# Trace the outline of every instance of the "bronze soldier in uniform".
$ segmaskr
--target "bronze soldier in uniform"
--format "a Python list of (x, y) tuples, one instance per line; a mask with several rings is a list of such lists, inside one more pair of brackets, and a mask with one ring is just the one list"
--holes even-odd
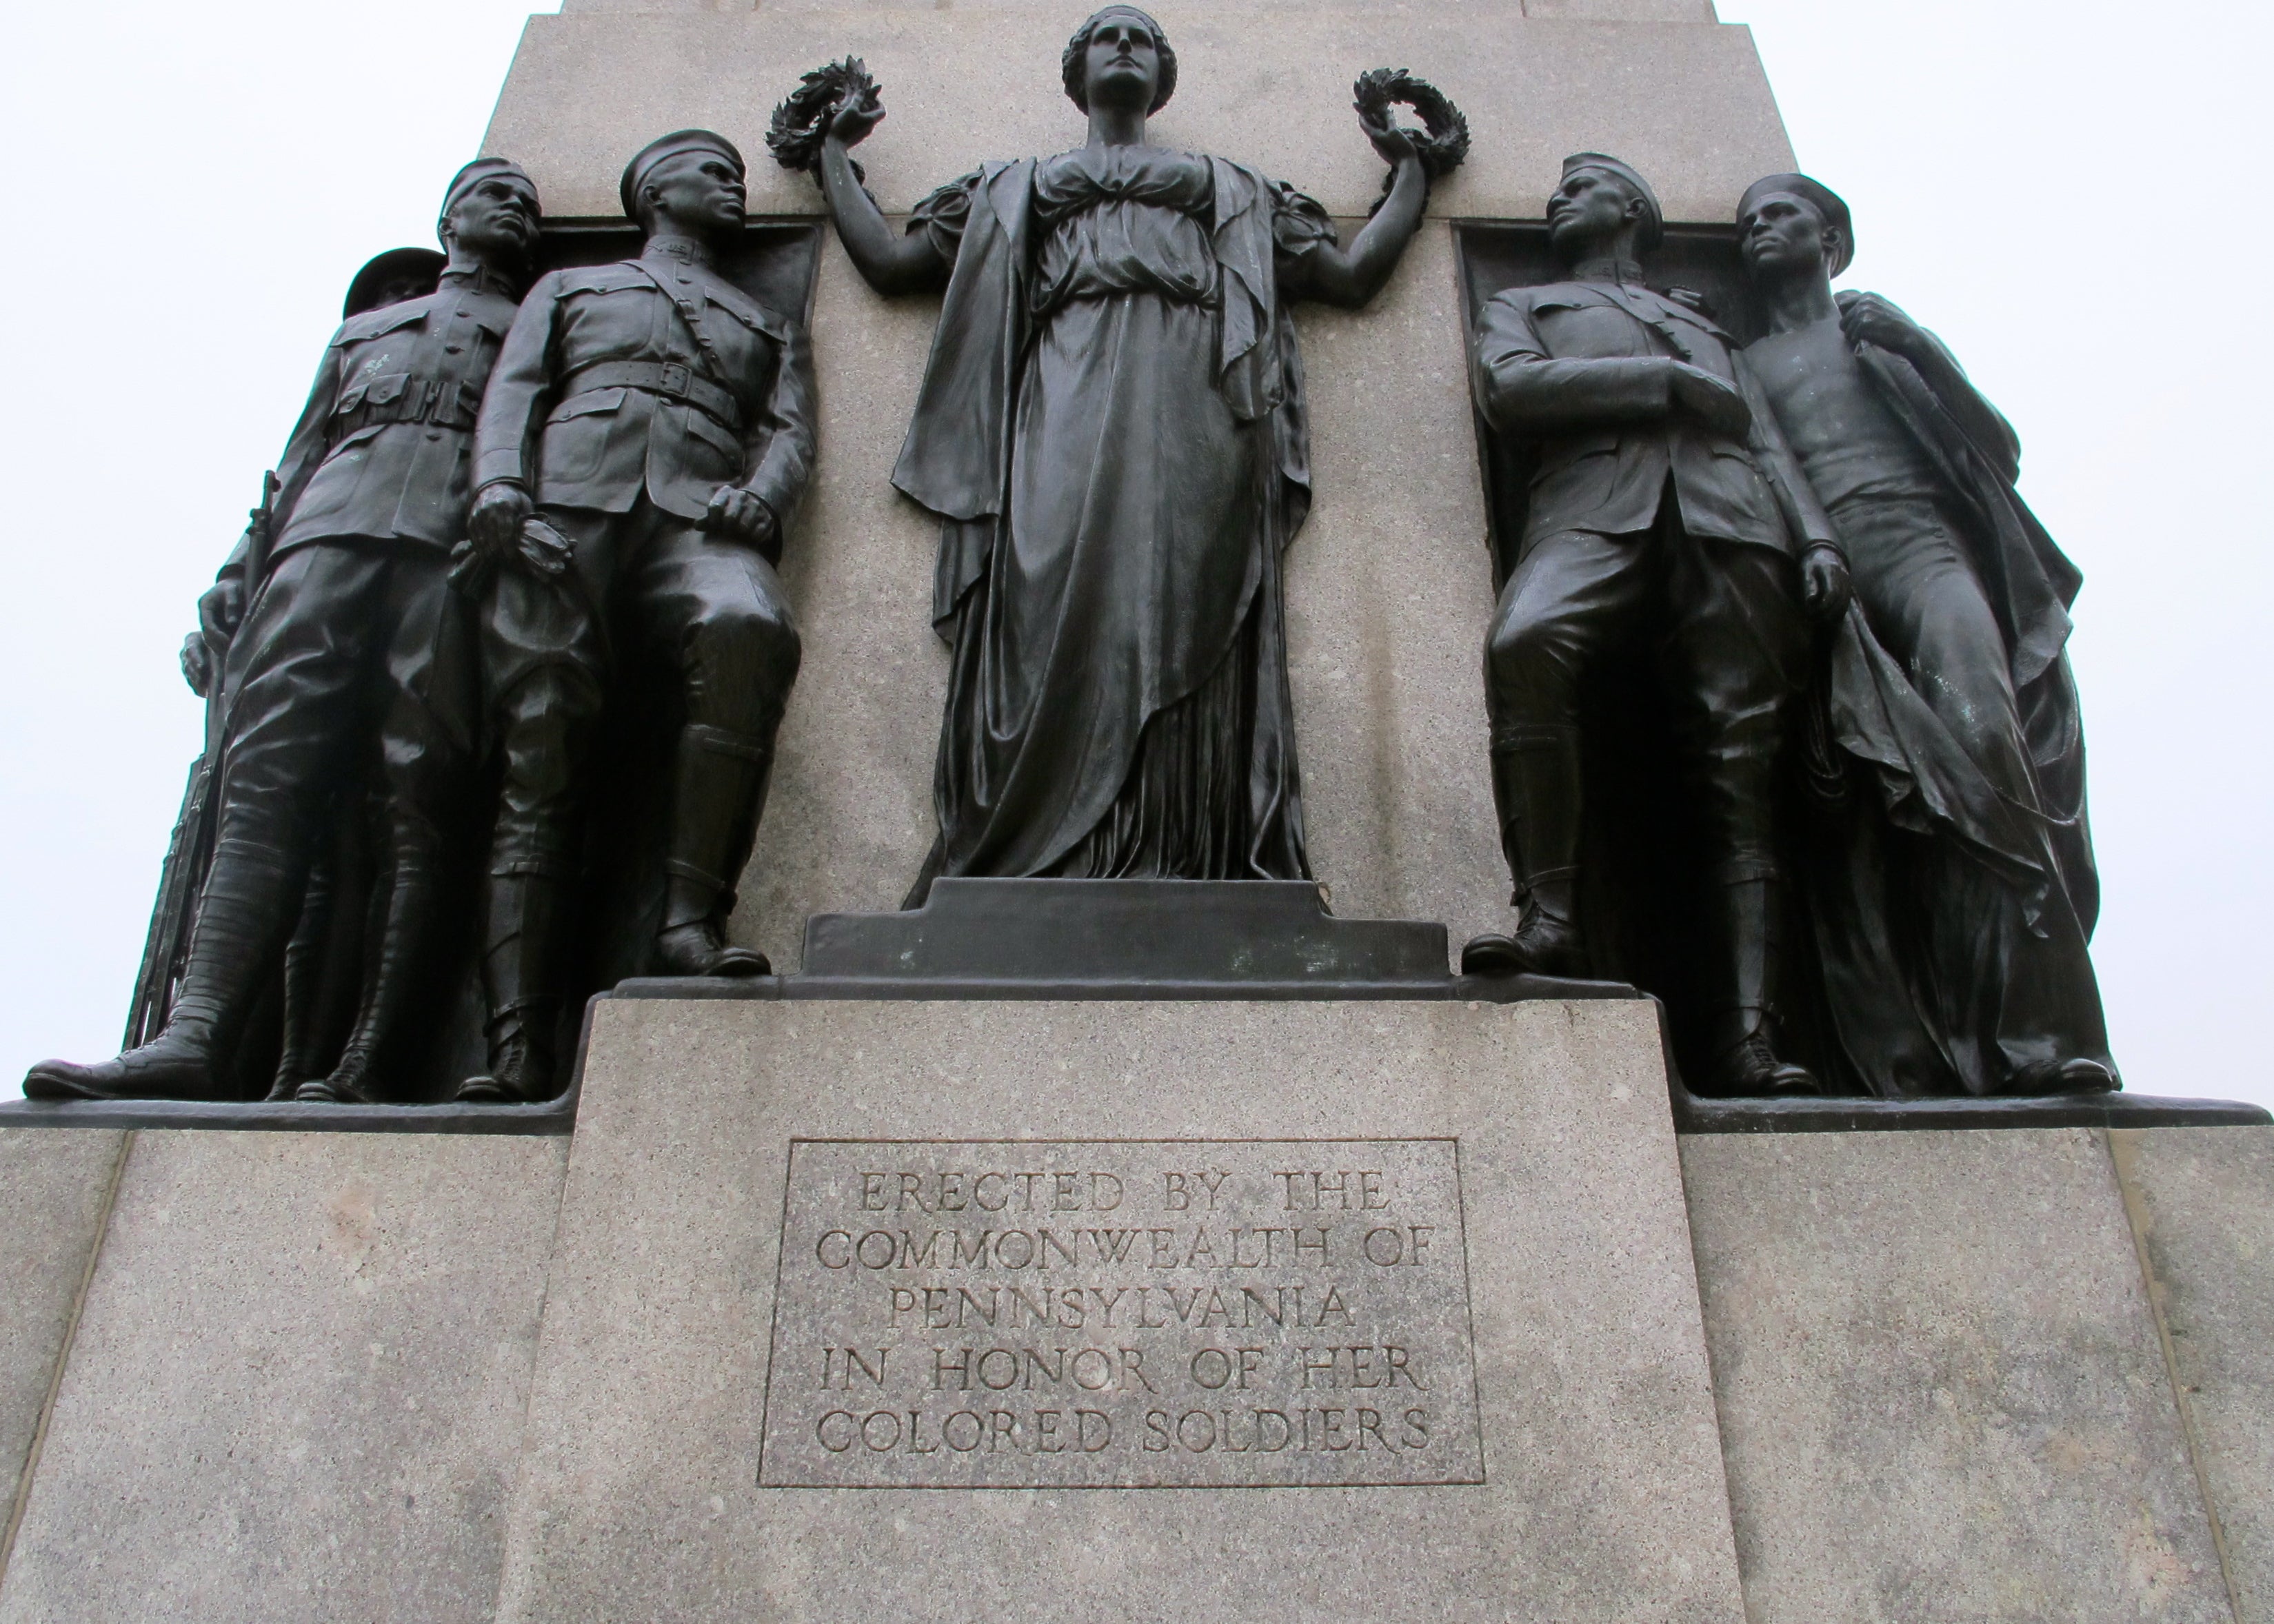
[(435, 293), (354, 316), (335, 334), (280, 470), (273, 545), (266, 560), (234, 559), (200, 605), (209, 643), (226, 647), (218, 823), (181, 984), (164, 1029), (151, 1041), (99, 1065), (42, 1062), (25, 1082), (33, 1097), (212, 1097), (252, 1004), (300, 918), (304, 883), (337, 784), (377, 732), (389, 808), (391, 892), (378, 961), (356, 1029), (333, 1075), (302, 1086), (305, 1099), (362, 1099), (403, 1003), (430, 908), (441, 836), (435, 814), (465, 766), (463, 720), (437, 690), (437, 658), (447, 635), (448, 554), (463, 533), (471, 485), (473, 425), (484, 387), (511, 322), (538, 224), (538, 196), (513, 163), (485, 158), (465, 167), (448, 187), (438, 230), (449, 257)]
[(799, 322), (759, 304), (719, 273), (713, 253), (744, 225), (742, 157), (723, 137), (691, 130), (660, 138), (635, 156), (621, 177), (622, 206), (647, 236), (638, 259), (548, 274), (531, 291), (509, 336), (481, 415), (471, 541), (494, 571), (484, 619), (484, 680), (503, 755), (503, 787), (491, 855), (484, 974), (490, 1008), (490, 1071), (462, 1087), (464, 1100), (538, 1100), (554, 1090), (553, 1034), (567, 991), (562, 959), (594, 740), (626, 642), (650, 649), (672, 668), (686, 704), (672, 782), (666, 907), (652, 958), (666, 974), (749, 975), (769, 971), (763, 955), (726, 944), (722, 929), (761, 816), (776, 731), (800, 663), (799, 639), (775, 569), (785, 525), (805, 485), (813, 456), (813, 384), (808, 341)]
[(1808, 642), (1800, 602), (1828, 612), (1844, 600), (1844, 568), (1819, 515), (1806, 512), (1773, 418), (1756, 408), (1726, 335), (1694, 309), (1646, 289), (1635, 257), (1659, 239), (1662, 218), (1648, 184), (1629, 166), (1599, 154), (1572, 156), (1547, 211), (1552, 244), (1571, 268), (1571, 281), (1499, 293), (1483, 311), (1473, 366), (1476, 396), (1495, 428), (1533, 441), (1538, 458), (1525, 535), (1489, 630), (1485, 659), (1496, 806), (1523, 914), (1515, 934), (1480, 936), (1463, 952), (1466, 971), (1579, 975), (1590, 968), (1577, 911), (1581, 814), (1579, 695), (1591, 668), (1645, 629), (1651, 632), (1707, 861), (1712, 1074), (1700, 1086), (1737, 1094), (1813, 1090), (1812, 1075), (1775, 1055), (1766, 1020), (1778, 971), (1779, 868), (1771, 806), (1790, 696), (1798, 689)]
[(1834, 637), (1826, 697), (1832, 736), (1868, 789), (1835, 812), (1810, 887), (1834, 1035), (1867, 1087), (1882, 1095), (2094, 1091), (2117, 1086), (2087, 945), (2098, 898), (2085, 813), (2082, 733), (2065, 649), (2079, 576), (2015, 493), (2019, 440), (1938, 340), (1877, 294), (1833, 293), (1829, 282), (1852, 259), (1854, 237), (1847, 205), (1813, 179), (1789, 174), (1766, 177), (1747, 191), (1737, 218), (1748, 267), (1765, 298), (1769, 330), (1744, 356), (1838, 538), (1853, 575), (1856, 603)]

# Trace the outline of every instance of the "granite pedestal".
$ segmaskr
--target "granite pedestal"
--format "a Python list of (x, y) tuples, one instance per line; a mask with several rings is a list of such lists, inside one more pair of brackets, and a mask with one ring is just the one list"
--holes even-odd
[[(378, 1620), (469, 1624), (491, 1617), (567, 1146), (561, 1138), (146, 1132), (133, 1135), (0, 1590), (0, 1620), (148, 1624), (329, 1624)], [(72, 1151), (117, 1151), (117, 1134), (26, 1129), (15, 1137), (53, 1179)], [(108, 1187), (108, 1170), (89, 1169), (64, 1211)], [(46, 1304), (10, 1306), (36, 1327)]]
[(549, 1623), (621, 1619), (626, 1602), (689, 1624), (748, 1618), (1737, 1620), (1743, 1618), (1655, 1017), (1648, 1003), (614, 1001), (597, 1007), (499, 1617)]
[[(1736, 1532), (1751, 1624), (1911, 1624), (1915, 1620), (2150, 1620), (2223, 1624), (2233, 1618), (2226, 1575), (2105, 1132), (2074, 1129), (1690, 1136), (1682, 1145)], [(2264, 1268), (2223, 1282), (2217, 1255), (2263, 1220), (2268, 1192), (2250, 1192), (2219, 1241), (2184, 1229), (2240, 1169), (2202, 1180), (2172, 1166), (2170, 1242), (2221, 1369), (2219, 1449), (2229, 1468), (2263, 1459), (2263, 1427), (2240, 1414), (2270, 1396), (2239, 1320), (2268, 1325)], [(2151, 1145), (2172, 1134), (2203, 1135), (2240, 1154), (2262, 1129), (2144, 1130)], [(2264, 1527), (2264, 1477), (2242, 1491), (2251, 1527)]]

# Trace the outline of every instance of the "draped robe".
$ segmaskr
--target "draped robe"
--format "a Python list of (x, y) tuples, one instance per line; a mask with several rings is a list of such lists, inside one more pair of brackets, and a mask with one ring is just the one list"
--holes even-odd
[(1116, 146), (985, 167), (927, 198), (910, 223), (954, 265), (924, 383), (894, 484), (943, 520), (933, 616), (954, 652), (934, 784), (940, 837), (909, 901), (916, 904), (937, 875), (1098, 877), (1307, 878), (1286, 658), (1279, 558), (1309, 508), (1308, 439), (1299, 352), (1277, 288), (1277, 266), (1334, 235), (1319, 205), (1241, 165), (1192, 154)]

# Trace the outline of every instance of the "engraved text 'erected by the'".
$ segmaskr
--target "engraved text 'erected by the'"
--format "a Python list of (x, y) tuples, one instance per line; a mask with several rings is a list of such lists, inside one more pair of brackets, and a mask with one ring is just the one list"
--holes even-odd
[(775, 1486), (1242, 1486), (1481, 1482), (1457, 1149), (1449, 1139), (1348, 1141), (794, 1142), (791, 1147), (764, 1431), (760, 1483)]

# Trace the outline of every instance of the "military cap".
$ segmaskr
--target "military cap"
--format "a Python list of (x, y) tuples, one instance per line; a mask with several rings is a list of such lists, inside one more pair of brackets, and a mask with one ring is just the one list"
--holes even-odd
[(1738, 206), (1737, 219), (1740, 224), (1763, 198), (1778, 193), (1789, 193), (1813, 206), (1824, 222), (1839, 232), (1839, 245), (1826, 261), (1827, 274), (1836, 277), (1849, 267), (1854, 258), (1854, 234), (1849, 209), (1841, 198), (1812, 178), (1794, 172), (1763, 177), (1748, 187)]
[(727, 138), (708, 130), (691, 129), (674, 132), (653, 140), (634, 155), (622, 172), (620, 192), (625, 216), (636, 220), (639, 189), (650, 172), (665, 160), (685, 153), (705, 152), (726, 157), (739, 177), (748, 175), (742, 154)]
[(456, 202), (476, 185), (493, 177), (508, 177), (517, 180), (535, 196), (535, 184), (518, 164), (501, 157), (480, 157), (466, 164), (455, 175), (448, 186), (438, 219), (437, 232), (440, 236), (441, 225)]
[(1583, 152), (1565, 158), (1562, 173), (1567, 178), (1577, 170), (1593, 168), (1612, 174), (1634, 192), (1644, 205), (1644, 216), (1637, 241), (1638, 249), (1647, 250), (1656, 245), (1663, 235), (1663, 212), (1654, 192), (1637, 170), (1623, 161), (1600, 153)]
[(421, 293), (433, 291), (448, 260), (442, 252), (422, 247), (403, 247), (387, 251), (373, 258), (356, 274), (348, 289), (342, 312), (344, 320), (387, 303), (383, 296), (390, 287), (407, 282), (418, 284)]

